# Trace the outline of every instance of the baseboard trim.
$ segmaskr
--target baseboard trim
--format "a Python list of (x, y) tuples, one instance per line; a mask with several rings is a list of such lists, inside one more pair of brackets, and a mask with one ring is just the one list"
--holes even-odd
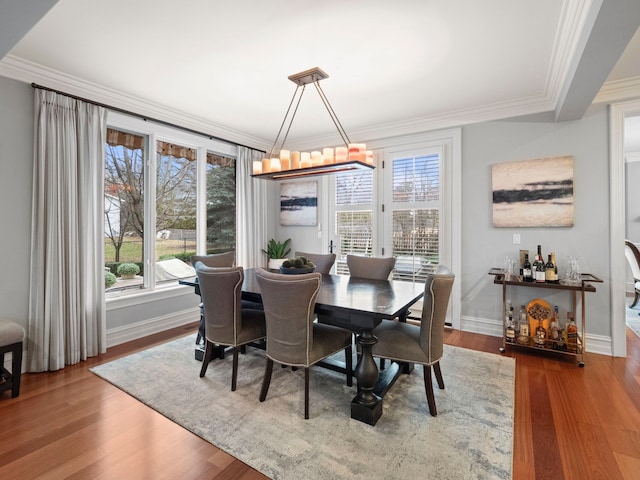
[(197, 321), (200, 315), (198, 307), (189, 309), (150, 319), (145, 320), (124, 326), (112, 328), (107, 330), (107, 348), (150, 335)]

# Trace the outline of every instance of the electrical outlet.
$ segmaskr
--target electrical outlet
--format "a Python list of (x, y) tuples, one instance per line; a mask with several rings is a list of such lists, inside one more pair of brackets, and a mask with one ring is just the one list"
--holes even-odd
[(521, 243), (521, 239), (520, 234), (513, 234), (513, 244), (515, 245), (519, 245)]

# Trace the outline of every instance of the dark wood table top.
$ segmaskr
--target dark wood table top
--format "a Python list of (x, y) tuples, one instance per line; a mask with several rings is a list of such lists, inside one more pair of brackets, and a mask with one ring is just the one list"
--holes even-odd
[[(372, 328), (383, 319), (391, 319), (403, 315), (416, 302), (421, 299), (424, 293), (424, 285), (410, 282), (387, 280), (375, 280), (358, 278), (342, 275), (323, 274), (321, 288), (316, 301), (316, 312), (332, 316), (336, 315), (349, 318), (363, 328)], [(259, 288), (255, 276), (255, 269), (244, 269), (243, 298), (247, 300), (261, 301)], [(180, 284), (197, 286), (197, 277), (179, 280)]]

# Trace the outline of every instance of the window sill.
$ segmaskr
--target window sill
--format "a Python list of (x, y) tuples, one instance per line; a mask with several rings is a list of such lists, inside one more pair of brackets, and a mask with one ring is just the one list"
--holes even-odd
[(105, 299), (106, 307), (107, 311), (154, 302), (158, 300), (184, 296), (187, 294), (195, 294), (192, 287), (180, 285), (176, 282), (168, 285), (164, 285), (156, 286), (155, 290), (141, 289), (134, 292), (128, 289), (117, 294), (112, 293), (111, 296)]

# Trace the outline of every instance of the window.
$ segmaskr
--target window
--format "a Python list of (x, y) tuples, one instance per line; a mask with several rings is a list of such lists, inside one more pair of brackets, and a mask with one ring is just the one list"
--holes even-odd
[[(195, 273), (190, 263), (190, 255), (235, 250), (235, 159), (230, 154), (236, 150), (233, 146), (177, 130), (124, 116), (110, 114), (105, 157), (105, 267), (117, 275), (117, 282), (107, 289), (108, 297), (131, 291), (152, 290), (167, 283), (175, 284), (177, 279), (191, 276)], [(140, 271), (134, 278), (127, 279), (118, 274), (118, 266), (123, 263), (135, 263)]]

